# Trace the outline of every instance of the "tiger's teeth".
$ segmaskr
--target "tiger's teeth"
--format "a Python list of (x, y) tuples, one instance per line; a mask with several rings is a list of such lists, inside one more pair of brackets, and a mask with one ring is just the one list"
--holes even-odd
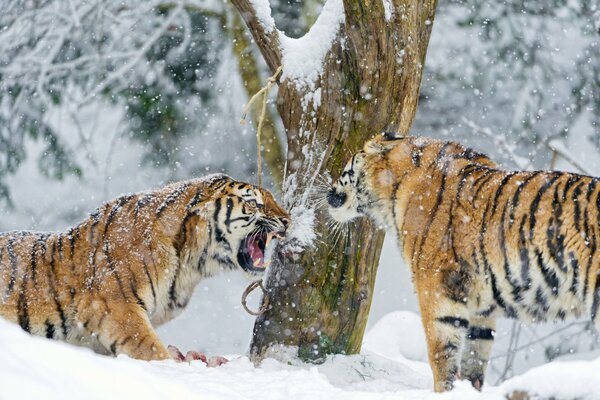
[(267, 235), (267, 237), (265, 247), (268, 247), (270, 242), (274, 239), (273, 238), (277, 237), (277, 233), (275, 232), (269, 232)]
[(255, 266), (253, 267), (257, 267), (260, 264), (262, 259), (261, 258), (257, 258), (259, 259), (254, 260), (253, 265)]

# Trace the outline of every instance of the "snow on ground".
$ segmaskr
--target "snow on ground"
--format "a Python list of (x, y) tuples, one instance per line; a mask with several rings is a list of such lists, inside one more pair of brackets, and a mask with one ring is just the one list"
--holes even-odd
[[(0, 399), (67, 399), (71, 398), (104, 399), (142, 398), (146, 400), (171, 398), (192, 399), (328, 399), (462, 399), (503, 399), (507, 393), (524, 388), (543, 397), (557, 396), (561, 398), (600, 399), (600, 359), (593, 361), (556, 362), (532, 370), (497, 387), (486, 387), (483, 393), (478, 393), (466, 382), (458, 382), (456, 389), (450, 393), (436, 394), (431, 392), (431, 374), (426, 362), (410, 360), (409, 356), (420, 359), (425, 345), (422, 334), (415, 334), (420, 328), (418, 316), (407, 312), (398, 312), (382, 319), (366, 336), (362, 355), (330, 357), (323, 365), (296, 364), (290, 366), (268, 358), (257, 368), (244, 356), (227, 356), (232, 359), (227, 365), (216, 368), (208, 368), (201, 362), (177, 363), (173, 361), (147, 362), (134, 360), (124, 356), (113, 358), (97, 355), (88, 350), (26, 334), (16, 325), (0, 321)], [(409, 340), (401, 340), (406, 332)]]

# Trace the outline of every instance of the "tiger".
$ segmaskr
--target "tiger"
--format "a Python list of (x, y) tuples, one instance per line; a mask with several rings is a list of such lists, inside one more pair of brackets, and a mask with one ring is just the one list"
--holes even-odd
[(417, 296), (428, 349), (428, 360), (433, 373), (434, 391), (439, 392), (451, 390), (456, 379), (468, 379), (476, 389), (481, 390), (495, 334), (496, 318), (506, 317), (534, 323), (588, 317), (600, 328), (600, 178), (571, 173), (552, 171), (509, 171), (499, 168), (489, 157), (457, 143), (420, 137), (384, 134), (366, 142), (362, 150), (354, 154), (325, 195), (330, 215), (335, 221), (346, 222), (363, 215), (375, 221), (378, 226), (394, 233), (403, 258), (410, 269)]
[(157, 190), (125, 195), (105, 203), (78, 225), (63, 232), (53, 233), (25, 231), (0, 234), (0, 316), (15, 323), (31, 334), (91, 348), (99, 354), (116, 355), (123, 354), (139, 360), (180, 359), (181, 353), (163, 345), (154, 329), (177, 316), (187, 305), (196, 286), (202, 279), (213, 276), (222, 271), (241, 270), (251, 277), (263, 275), (268, 263), (265, 256), (277, 241), (284, 239), (291, 220), (289, 214), (279, 206), (270, 192), (250, 184), (236, 181), (223, 173), (206, 177), (177, 182)]

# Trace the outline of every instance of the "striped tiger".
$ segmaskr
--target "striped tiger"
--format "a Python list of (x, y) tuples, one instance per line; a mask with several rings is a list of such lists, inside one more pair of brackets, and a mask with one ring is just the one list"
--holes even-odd
[(494, 337), (496, 317), (508, 317), (530, 322), (554, 321), (574, 317), (590, 317), (600, 328), (600, 179), (571, 173), (546, 171), (529, 172), (500, 170), (488, 157), (455, 143), (418, 137), (396, 137), (385, 134), (366, 143), (363, 150), (353, 156), (327, 195), (330, 214), (336, 221), (348, 221), (358, 216), (368, 216), (396, 233), (401, 252), (412, 273), (427, 341), (429, 362), (433, 372), (435, 392), (450, 390), (456, 377), (469, 379), (475, 388), (481, 388)]
[(284, 237), (290, 218), (268, 191), (249, 184), (236, 181), (225, 175), (213, 175), (205, 178), (175, 183), (159, 190), (123, 196), (104, 204), (77, 226), (60, 233), (12, 232), (0, 234), (0, 316), (19, 324), (24, 330), (33, 334), (89, 347), (102, 354), (123, 354), (142, 360), (168, 359), (171, 355), (152, 328), (171, 320), (185, 308), (199, 280), (226, 270), (240, 269), (253, 276), (263, 273), (266, 267), (265, 249), (273, 239)]

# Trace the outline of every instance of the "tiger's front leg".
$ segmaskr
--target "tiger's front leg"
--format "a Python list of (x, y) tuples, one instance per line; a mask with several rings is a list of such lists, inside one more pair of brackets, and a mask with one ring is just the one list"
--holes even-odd
[[(86, 330), (97, 336), (99, 343), (114, 355), (125, 354), (132, 358), (144, 360), (161, 360), (170, 358), (168, 350), (162, 343), (153, 328), (144, 309), (137, 304), (128, 303), (121, 301), (112, 303), (102, 300), (94, 300), (79, 317), (87, 321), (84, 323)], [(85, 319), (87, 313), (89, 318)]]
[(437, 298), (436, 293), (431, 291), (425, 291), (419, 294), (419, 300), (428, 349), (428, 356), (433, 375), (435, 392), (442, 392), (452, 390), (453, 382), (457, 379), (459, 372), (461, 351), (465, 341), (469, 324), (467, 306)]
[(487, 367), (494, 338), (495, 318), (480, 318), (471, 318), (461, 359), (461, 367), (460, 371), (461, 377), (470, 381), (474, 388), (481, 390), (484, 382), (485, 372)]

